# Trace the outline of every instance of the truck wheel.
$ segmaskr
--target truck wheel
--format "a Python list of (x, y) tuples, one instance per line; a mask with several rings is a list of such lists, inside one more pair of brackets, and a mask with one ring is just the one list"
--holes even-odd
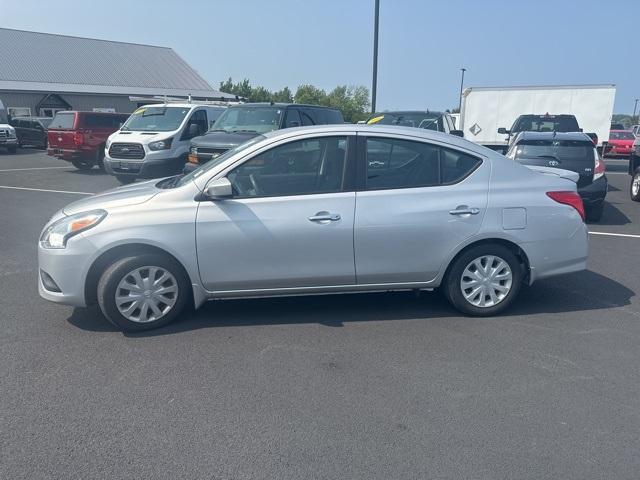
[(632, 200), (638, 202), (640, 202), (640, 171), (637, 171), (632, 178), (631, 184), (630, 187), (630, 195)]
[(101, 171), (105, 171), (104, 160), (105, 155), (104, 154), (104, 145), (97, 150), (96, 155), (96, 159), (95, 163)]
[(132, 183), (136, 181), (135, 177), (129, 176), (116, 175), (116, 179), (123, 185), (131, 184)]
[(88, 170), (92, 168), (93, 167), (93, 163), (85, 161), (79, 160), (73, 160), (72, 163), (77, 169), (82, 170)]

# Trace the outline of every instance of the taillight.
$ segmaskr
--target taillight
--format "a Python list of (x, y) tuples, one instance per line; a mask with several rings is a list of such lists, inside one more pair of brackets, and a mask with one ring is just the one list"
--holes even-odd
[(583, 203), (581, 198), (576, 192), (572, 191), (554, 191), (546, 193), (550, 198), (559, 203), (571, 206), (571, 207), (575, 208), (580, 215), (583, 221), (585, 220), (585, 212)]
[(593, 181), (594, 181), (604, 176), (606, 168), (604, 161), (600, 158), (596, 151), (595, 153), (595, 165), (594, 170)]
[(74, 132), (73, 140), (75, 145), (78, 146), (82, 145), (84, 142), (84, 137), (82, 133), (80, 132)]

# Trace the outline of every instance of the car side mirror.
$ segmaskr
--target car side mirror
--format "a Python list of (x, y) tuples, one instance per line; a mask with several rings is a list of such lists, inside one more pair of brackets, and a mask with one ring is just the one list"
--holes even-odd
[(451, 130), (449, 133), (452, 135), (457, 136), (463, 138), (464, 136), (464, 132), (461, 130)]
[(510, 133), (510, 131), (503, 127), (499, 127), (497, 133), (502, 134), (509, 135)]
[(219, 200), (227, 198), (231, 198), (233, 195), (233, 191), (231, 183), (226, 177), (222, 177), (214, 180), (209, 183), (205, 190), (205, 194), (208, 199), (213, 200)]
[(198, 124), (190, 124), (187, 131), (188, 138), (193, 138), (199, 135), (200, 134), (200, 130)]

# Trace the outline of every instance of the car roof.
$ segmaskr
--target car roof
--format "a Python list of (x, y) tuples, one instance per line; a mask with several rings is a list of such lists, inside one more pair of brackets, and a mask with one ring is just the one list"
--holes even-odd
[(393, 135), (401, 135), (409, 137), (413, 137), (419, 140), (432, 141), (450, 144), (451, 146), (465, 149), (484, 156), (489, 156), (496, 153), (492, 150), (460, 137), (441, 132), (419, 128), (400, 126), (375, 124), (377, 125), (355, 124), (330, 124), (326, 125), (322, 125), (290, 128), (277, 130), (266, 133), (260, 134), (267, 138), (286, 138), (314, 132), (319, 133), (350, 133), (371, 134), (377, 136), (386, 134)]
[(377, 112), (371, 115), (374, 116), (388, 114), (398, 115), (399, 114), (416, 114), (435, 115), (435, 116), (439, 115), (443, 115), (448, 112), (435, 111), (427, 110), (396, 110), (392, 111), (387, 111)]
[(517, 139), (520, 140), (545, 140), (549, 139), (566, 140), (587, 141), (592, 142), (592, 140), (587, 134), (580, 132), (535, 132), (525, 131), (520, 133), (519, 132)]
[(229, 108), (253, 107), (277, 107), (279, 108), (294, 107), (316, 108), (334, 110), (338, 110), (337, 108), (333, 107), (318, 105), (307, 104), (289, 103), (281, 103), (273, 102), (275, 103), (265, 102), (257, 102), (253, 103), (246, 103), (230, 106)]

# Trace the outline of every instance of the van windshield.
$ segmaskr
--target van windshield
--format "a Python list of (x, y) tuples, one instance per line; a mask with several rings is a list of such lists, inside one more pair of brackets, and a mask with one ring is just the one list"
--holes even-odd
[(264, 133), (278, 129), (282, 115), (283, 109), (276, 107), (261, 107), (242, 106), (228, 108), (216, 121), (210, 131), (220, 131), (233, 132), (246, 131), (258, 133)]
[(178, 129), (184, 119), (190, 110), (188, 107), (156, 106), (145, 106), (134, 111), (121, 128), (124, 131), (172, 131)]

